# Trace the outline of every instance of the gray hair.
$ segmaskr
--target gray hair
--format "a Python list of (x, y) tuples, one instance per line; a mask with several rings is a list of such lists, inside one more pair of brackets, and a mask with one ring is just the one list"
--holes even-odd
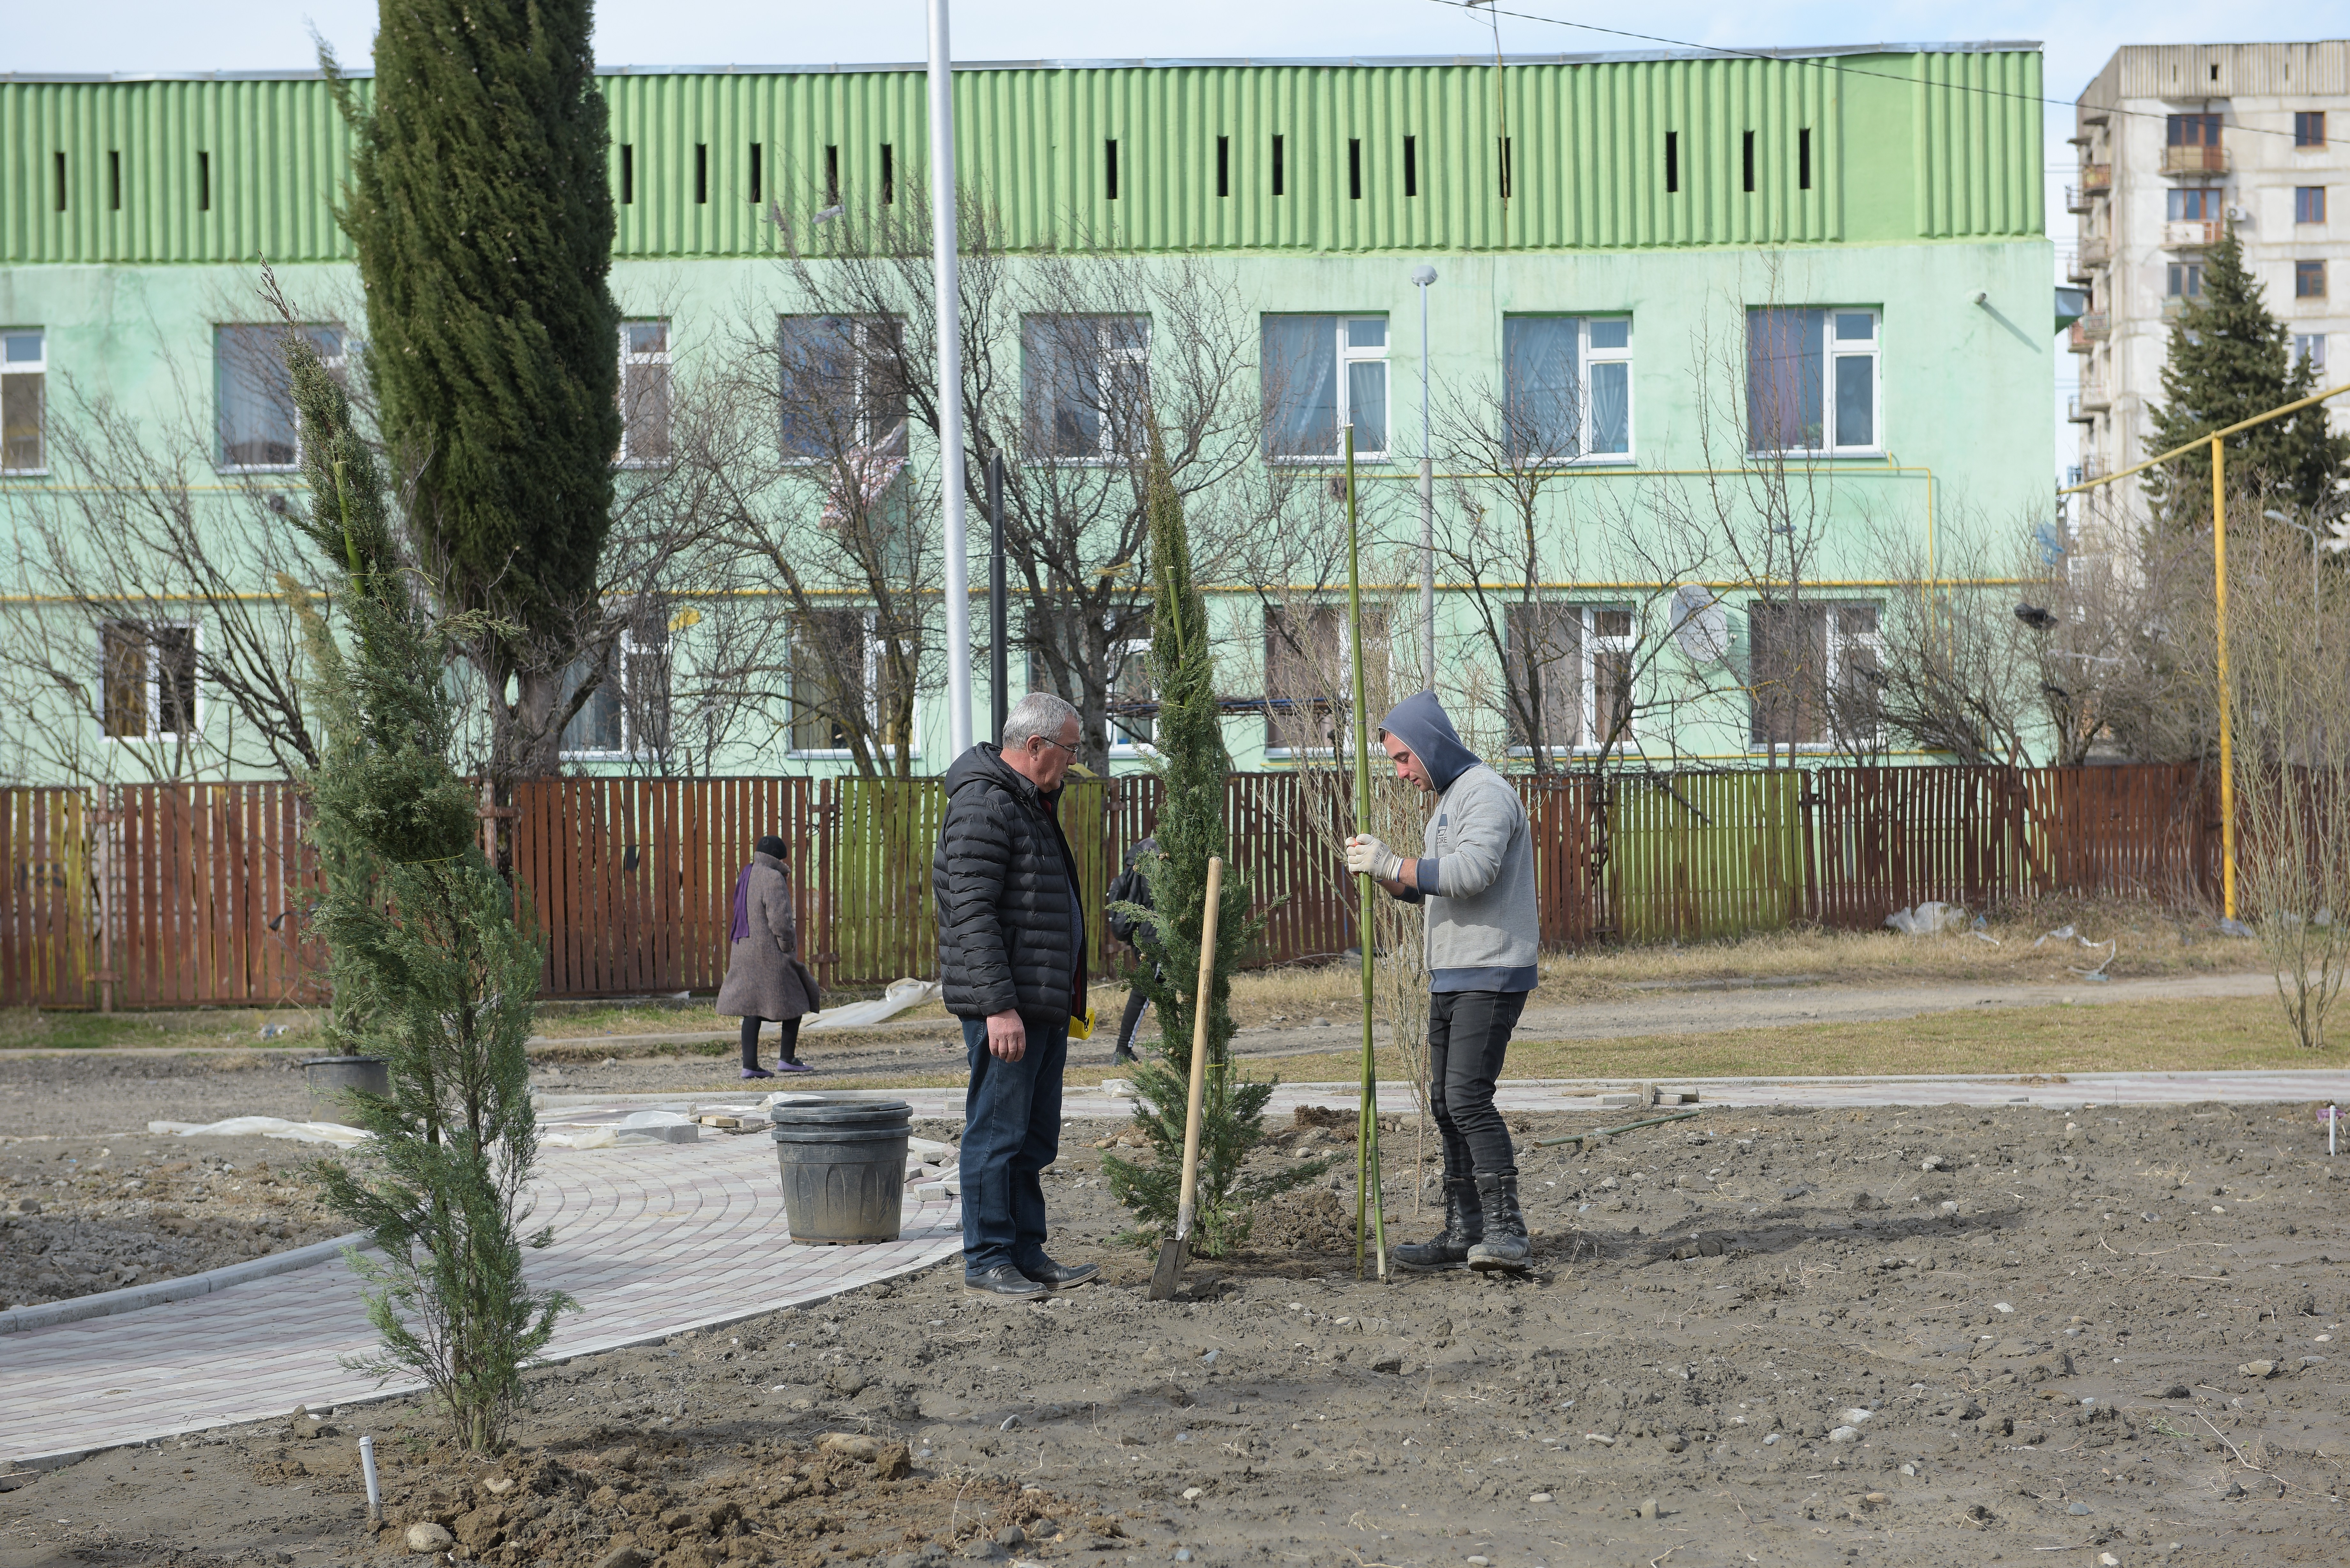
[(1057, 742), (1062, 727), (1079, 717), (1076, 708), (1061, 697), (1045, 691), (1030, 691), (1014, 703), (1008, 711), (1000, 739), (1001, 749), (1008, 752), (1023, 748), (1032, 737), (1041, 736)]

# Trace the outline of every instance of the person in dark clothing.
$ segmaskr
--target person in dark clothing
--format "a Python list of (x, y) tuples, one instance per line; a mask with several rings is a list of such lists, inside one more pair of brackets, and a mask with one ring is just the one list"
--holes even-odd
[(1399, 899), (1425, 903), (1425, 953), (1431, 991), (1428, 1041), (1431, 1079), (1430, 1106), (1443, 1135), (1446, 1229), (1430, 1242), (1398, 1246), (1392, 1256), (1407, 1270), (1457, 1268), (1517, 1273), (1530, 1266), (1532, 1249), (1520, 1207), (1513, 1141), (1492, 1097), (1510, 1038), (1536, 981), (1539, 927), (1534, 858), (1526, 812), (1515, 789), (1463, 745), (1431, 691), (1399, 703), (1381, 722), (1379, 736), (1400, 778), (1438, 797), (1419, 857), (1405, 859), (1368, 835), (1349, 838), (1345, 856), (1348, 871), (1367, 872)]
[(954, 761), (943, 777), (947, 803), (932, 870), (944, 1005), (962, 1022), (971, 1074), (960, 1159), (966, 1286), (982, 1293), (1025, 1299), (1086, 1283), (1098, 1273), (1097, 1264), (1062, 1265), (1045, 1254), (1046, 1214), (1040, 1173), (1056, 1159), (1069, 1024), (1087, 1012), (1087, 924), (1076, 865), (1055, 816), (1061, 784), (1076, 753), (1081, 730), (1075, 708), (1048, 693), (1031, 693), (1011, 707), (999, 746), (981, 742)]
[(759, 1065), (758, 1039), (763, 1020), (776, 1020), (781, 1029), (779, 1071), (796, 1074), (813, 1070), (797, 1061), (796, 1044), (802, 1016), (821, 1007), (816, 981), (798, 958), (785, 844), (779, 836), (766, 836), (757, 841), (754, 857), (739, 873), (733, 897), (730, 961), (714, 1009), (721, 1016), (740, 1016), (743, 1078), (752, 1079), (774, 1076)]
[[(1155, 836), (1141, 839), (1128, 848), (1122, 859), (1121, 872), (1110, 884), (1106, 896), (1109, 909), (1107, 922), (1111, 935), (1134, 951), (1138, 959), (1144, 957), (1134, 938), (1139, 923), (1133, 916), (1121, 913), (1116, 906), (1126, 904), (1152, 908), (1149, 883), (1140, 867), (1144, 858), (1159, 854)], [(1113, 1064), (1135, 1063), (1139, 1059), (1133, 1049), (1134, 1036), (1149, 999), (1140, 983), (1130, 984), (1113, 1054)]]

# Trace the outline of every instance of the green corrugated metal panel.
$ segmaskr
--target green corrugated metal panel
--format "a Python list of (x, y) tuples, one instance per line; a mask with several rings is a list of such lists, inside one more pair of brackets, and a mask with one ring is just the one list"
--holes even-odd
[[(130, 83), (10, 83), (0, 86), (0, 261), (57, 263), (338, 259), (351, 254), (334, 223), (332, 202), (350, 142), (322, 83), (310, 79)], [(63, 202), (59, 202), (58, 157), (64, 158)]]
[[(2041, 231), (2039, 56), (2022, 49), (1780, 59), (1629, 59), (1509, 66), (1331, 64), (969, 69), (956, 73), (961, 172), (966, 191), (995, 207), (1006, 242), (1021, 248), (1090, 237), (1129, 248), (1330, 251), (1617, 248), (2028, 235)], [(0, 82), (1, 262), (327, 260), (348, 255), (331, 210), (349, 142), (323, 83), (314, 80)], [(915, 198), (927, 159), (925, 81), (918, 71), (608, 75), (617, 191), (624, 147), (632, 150), (632, 198), (619, 208), (618, 254), (633, 257), (748, 255), (763, 248), (768, 202), (803, 217), (825, 203), (825, 149), (836, 149), (841, 192), (854, 205), (879, 201), (889, 147), (900, 202)], [(1500, 202), (1497, 168), (1504, 119), (1512, 149), (1513, 199)], [(1404, 195), (1404, 138), (1417, 145), (1419, 193)], [(1678, 136), (1680, 190), (1664, 188), (1667, 134)], [(1230, 194), (1217, 194), (1217, 138), (1229, 138)], [(108, 153), (122, 157), (122, 206), (111, 206)], [(1119, 193), (1105, 191), (1107, 142), (1118, 148)], [(211, 210), (200, 210), (198, 154), (210, 157)], [(57, 210), (53, 159), (68, 156), (67, 202)], [(1810, 133), (1812, 188), (1799, 188), (1799, 145)], [(1361, 195), (1350, 191), (1349, 143), (1360, 143)], [(1272, 192), (1274, 138), (1281, 138), (1284, 192)], [(760, 148), (760, 201), (750, 192), (753, 147)], [(1754, 142), (1754, 190), (1743, 182), (1748, 135)]]

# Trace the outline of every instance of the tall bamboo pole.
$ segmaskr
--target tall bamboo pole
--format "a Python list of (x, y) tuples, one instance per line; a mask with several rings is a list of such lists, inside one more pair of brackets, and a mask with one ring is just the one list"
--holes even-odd
[(2228, 643), (2225, 504), (2224, 496), (2224, 443), (2217, 434), (2210, 439), (2213, 521), (2220, 773), (2222, 854), (2223, 916), (2231, 920), (2237, 917), (2235, 831), (2232, 780), (2230, 691)]
[[(1363, 1275), (1367, 1203), (1378, 1278), (1388, 1277), (1378, 1140), (1378, 1127), (1374, 1028), (1374, 886), (1368, 872), (1356, 877), (1358, 906), (1357, 933), (1361, 961), (1362, 1035), (1360, 1106), (1358, 1111), (1357, 1248), (1357, 1277)], [(1345, 435), (1349, 638), (1352, 689), (1356, 798), (1355, 832), (1367, 833), (1370, 824), (1370, 771), (1359, 572), (1354, 428), (1350, 422)]]

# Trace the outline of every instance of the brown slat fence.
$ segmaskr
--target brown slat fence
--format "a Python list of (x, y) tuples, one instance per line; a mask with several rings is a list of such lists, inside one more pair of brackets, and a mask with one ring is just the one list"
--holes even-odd
[[(1833, 927), (1875, 927), (1889, 909), (1936, 898), (1979, 908), (2033, 894), (2131, 895), (2208, 905), (2218, 886), (2219, 836), (2213, 792), (2195, 767), (2134, 766), (2014, 771), (1920, 767), (1524, 778), (1546, 944), (1690, 940), (1809, 920)], [(518, 787), (513, 839), (515, 877), (547, 944), (544, 994), (591, 998), (713, 990), (724, 973), (734, 877), (761, 835), (777, 833), (790, 846), (805, 954), (828, 985), (867, 985), (933, 971), (936, 943), (928, 871), (944, 798), (936, 781), (564, 778)], [(8, 853), (7, 904), (0, 913), (0, 1005), (98, 1006), (109, 973), (114, 1005), (129, 1008), (314, 1001), (322, 957), (307, 929), (318, 883), (296, 793), (285, 784), (0, 790), (0, 836)], [(1355, 941), (1350, 887), (1312, 831), (1314, 779), (1285, 773), (1232, 776), (1225, 807), (1232, 867), (1254, 888), (1266, 920), (1250, 961), (1269, 964), (1336, 955)], [(1160, 787), (1147, 776), (1073, 783), (1061, 813), (1096, 912), (1096, 969), (1117, 963), (1097, 900), (1128, 847), (1156, 826)]]

